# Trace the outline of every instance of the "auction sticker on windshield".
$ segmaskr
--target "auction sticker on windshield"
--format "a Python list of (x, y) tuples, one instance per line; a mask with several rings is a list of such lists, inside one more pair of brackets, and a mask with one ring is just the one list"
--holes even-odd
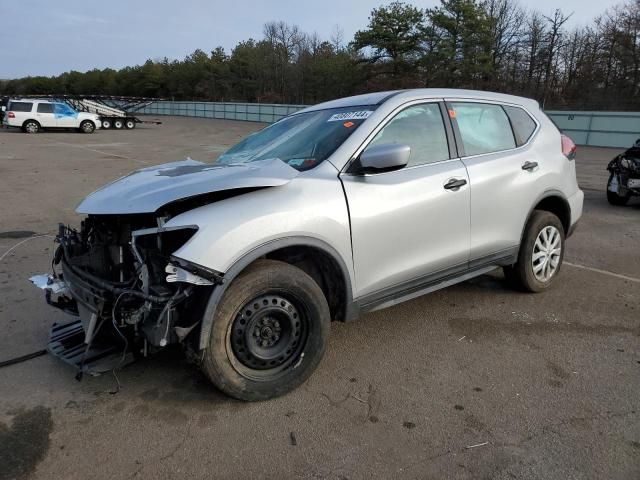
[(369, 117), (374, 111), (364, 110), (363, 111), (359, 111), (345, 112), (332, 115), (327, 121), (330, 122), (349, 120), (363, 120)]

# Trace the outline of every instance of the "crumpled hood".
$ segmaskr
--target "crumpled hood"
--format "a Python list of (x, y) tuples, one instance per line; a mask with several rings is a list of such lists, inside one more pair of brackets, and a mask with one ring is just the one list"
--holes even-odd
[(175, 201), (213, 192), (242, 188), (270, 187), (284, 185), (297, 176), (300, 172), (278, 159), (261, 160), (243, 164), (221, 165), (209, 164), (189, 159), (184, 161), (174, 162), (135, 171), (100, 188), (88, 196), (78, 205), (76, 212), (83, 214), (118, 214), (151, 213), (163, 206)]

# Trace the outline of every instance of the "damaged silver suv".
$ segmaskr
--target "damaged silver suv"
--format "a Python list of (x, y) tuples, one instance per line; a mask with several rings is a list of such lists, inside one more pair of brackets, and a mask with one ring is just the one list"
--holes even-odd
[(73, 322), (53, 326), (49, 350), (84, 372), (101, 372), (174, 344), (181, 344), (219, 389), (241, 400), (259, 400), (281, 395), (301, 384), (317, 368), (326, 348), (331, 320), (350, 321), (365, 312), (384, 308), (502, 267), (509, 282), (522, 289), (536, 293), (547, 289), (559, 275), (566, 242), (582, 212), (583, 194), (575, 181), (575, 145), (558, 131), (533, 100), (487, 92), (426, 89), (369, 94), (324, 103), (295, 113), (242, 140), (211, 165), (190, 160), (142, 169), (111, 183), (88, 196), (76, 210), (85, 216), (78, 229), (60, 225), (52, 275), (32, 279), (46, 290), (47, 302), (79, 317)]

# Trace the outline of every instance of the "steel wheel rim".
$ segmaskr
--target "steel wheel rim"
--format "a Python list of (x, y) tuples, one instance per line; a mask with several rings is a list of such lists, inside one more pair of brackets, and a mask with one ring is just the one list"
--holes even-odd
[(548, 282), (555, 274), (559, 268), (562, 249), (561, 235), (558, 229), (554, 226), (549, 225), (543, 228), (539, 233), (534, 243), (532, 258), (531, 262), (534, 275), (537, 280), (544, 283)]
[(304, 310), (298, 306), (296, 301), (280, 293), (259, 295), (248, 302), (240, 309), (231, 325), (229, 342), (230, 340), (236, 370), (245, 377), (258, 380), (282, 375), (295, 364), (306, 344), (309, 332), (309, 320)]

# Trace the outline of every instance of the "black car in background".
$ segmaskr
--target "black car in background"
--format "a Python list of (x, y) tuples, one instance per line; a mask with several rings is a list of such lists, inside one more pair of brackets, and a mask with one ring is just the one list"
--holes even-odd
[(611, 160), (607, 167), (610, 174), (607, 186), (607, 198), (610, 204), (615, 205), (625, 205), (632, 196), (640, 196), (640, 139), (638, 139), (633, 146)]
[(6, 113), (7, 105), (8, 105), (9, 97), (0, 97), (0, 126), (2, 126), (4, 122), (4, 117)]

